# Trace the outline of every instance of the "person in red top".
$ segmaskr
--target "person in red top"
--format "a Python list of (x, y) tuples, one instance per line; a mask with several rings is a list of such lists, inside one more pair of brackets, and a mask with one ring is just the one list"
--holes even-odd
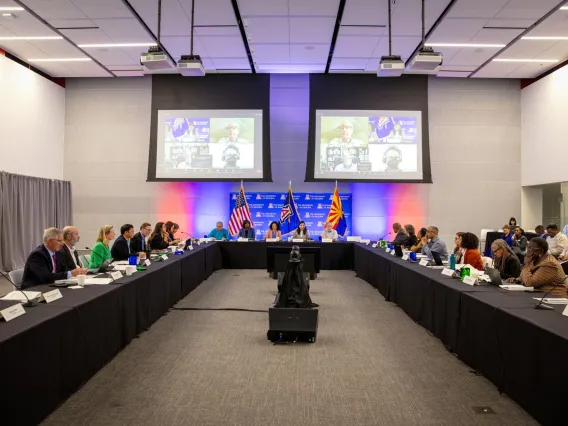
[(462, 234), (461, 239), (461, 248), (465, 250), (463, 263), (468, 264), (478, 270), (483, 270), (483, 264), (482, 260), (481, 255), (478, 249), (479, 245), (479, 239), (475, 234), (468, 232)]

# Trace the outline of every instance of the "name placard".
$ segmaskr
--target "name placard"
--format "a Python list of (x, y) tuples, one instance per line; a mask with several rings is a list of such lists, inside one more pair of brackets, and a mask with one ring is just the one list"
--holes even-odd
[(422, 259), (421, 261), (420, 259), (419, 265), (424, 266), (428, 266), (429, 264), (428, 260), (424, 259)]
[(454, 270), (448, 268), (444, 268), (442, 271), (442, 275), (449, 276), (449, 277), (453, 276), (454, 272)]
[(329, 243), (333, 242), (333, 239), (329, 238), (322, 238), (322, 243)]
[(42, 297), (45, 301), (46, 303), (50, 303), (63, 297), (59, 289), (56, 289), (51, 291), (43, 293)]
[(568, 304), (563, 311), (562, 314), (562, 315), (567, 316), (568, 316)]
[(110, 275), (113, 279), (114, 280), (115, 280), (119, 279), (123, 277), (121, 272), (119, 271), (113, 271), (115, 272), (111, 272)]
[(7, 322), (26, 313), (21, 304), (18, 304), (11, 306), (3, 310), (0, 310), (0, 316), (5, 319), (6, 323)]
[(302, 243), (305, 241), (302, 239), (292, 239), (292, 242), (297, 243)]
[(402, 260), (406, 261), (409, 260), (409, 255), (403, 255), (402, 258)]
[(162, 258), (164, 261), (169, 259), (167, 255), (163, 255)]
[(277, 242), (280, 240), (277, 238), (268, 238), (267, 237), (266, 242)]
[(146, 267), (147, 266), (150, 266), (151, 264), (150, 260), (148, 259), (146, 259), (144, 263)]
[(239, 237), (237, 241), (240, 242), (247, 242), (249, 241), (248, 238), (240, 237)]
[(373, 245), (372, 243), (372, 248), (377, 248), (377, 244), (375, 242)]
[(188, 245), (188, 250), (190, 250), (190, 251), (194, 249), (192, 245), (190, 245), (189, 247)]
[(394, 249), (391, 251), (391, 255), (394, 255), (392, 256), (396, 255), (396, 251)]
[(463, 281), (464, 283), (472, 286), (476, 284), (476, 279), (470, 276), (464, 276)]

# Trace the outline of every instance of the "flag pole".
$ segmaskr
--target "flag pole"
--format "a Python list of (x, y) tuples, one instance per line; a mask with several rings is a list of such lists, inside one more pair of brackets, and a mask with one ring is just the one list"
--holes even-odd
[(336, 189), (338, 185), (337, 180), (336, 179), (335, 184)]
[(289, 187), (291, 187), (291, 179), (289, 182)]
[(243, 186), (243, 180), (241, 180), (241, 189)]

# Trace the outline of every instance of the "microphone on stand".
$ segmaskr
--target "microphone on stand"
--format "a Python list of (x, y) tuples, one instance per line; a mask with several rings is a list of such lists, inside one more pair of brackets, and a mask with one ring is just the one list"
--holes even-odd
[(534, 307), (534, 309), (545, 310), (555, 310), (552, 306), (544, 304), (544, 300), (548, 294), (549, 295), (558, 285), (559, 284), (554, 284), (552, 288), (541, 298)]
[(392, 232), (388, 232), (388, 233), (383, 236), (384, 237), (379, 238), (379, 242), (381, 240), (385, 240), (385, 239), (387, 236), (392, 234)]
[(23, 308), (24, 307), (33, 307), (37, 306), (37, 303), (32, 302), (27, 295), (21, 288), (21, 285), (19, 286), (14, 283), (10, 278), (9, 275), (5, 274), (4, 273), (0, 271), (0, 274), (10, 282), (17, 289), (24, 295), (27, 300), (27, 302), (22, 303)]

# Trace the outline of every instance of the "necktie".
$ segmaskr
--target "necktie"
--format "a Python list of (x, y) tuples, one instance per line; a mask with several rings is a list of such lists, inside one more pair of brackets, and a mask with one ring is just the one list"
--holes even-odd
[(55, 254), (52, 255), (53, 267), (53, 272), (56, 273), (57, 271), (57, 263)]
[(145, 251), (145, 239), (142, 235), (141, 237), (141, 247), (142, 251)]
[(82, 267), (81, 263), (76, 250), (73, 250), (73, 253), (75, 258), (76, 264), (78, 267)]

